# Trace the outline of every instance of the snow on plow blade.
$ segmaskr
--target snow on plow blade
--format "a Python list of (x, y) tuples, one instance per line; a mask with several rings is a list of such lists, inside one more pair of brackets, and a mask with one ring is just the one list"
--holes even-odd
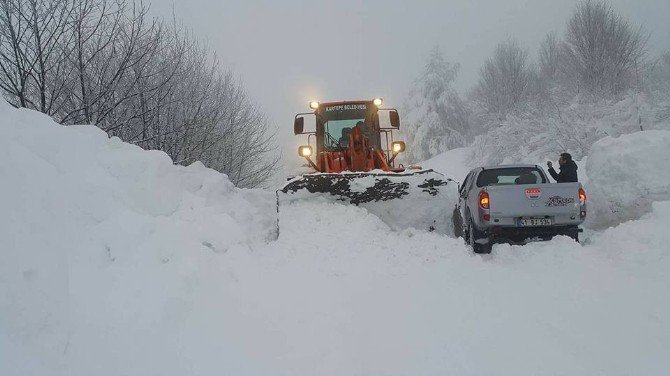
[(434, 170), (421, 170), (421, 171), (402, 173), (377, 172), (332, 174), (328, 173), (318, 173), (299, 176), (287, 182), (283, 188), (277, 190), (277, 208), (280, 213), (281, 207), (303, 200), (308, 200), (323, 196), (328, 200), (362, 207), (378, 217), (393, 229), (398, 230), (412, 227), (452, 235), (451, 216), (457, 200), (457, 183)]

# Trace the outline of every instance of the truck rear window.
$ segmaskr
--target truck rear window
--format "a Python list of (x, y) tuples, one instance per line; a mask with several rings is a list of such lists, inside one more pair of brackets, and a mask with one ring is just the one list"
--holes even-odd
[(547, 183), (546, 178), (542, 172), (538, 168), (530, 167), (522, 167), (518, 168), (509, 168), (489, 169), (481, 171), (476, 181), (477, 187), (482, 187), (494, 185), (514, 185)]

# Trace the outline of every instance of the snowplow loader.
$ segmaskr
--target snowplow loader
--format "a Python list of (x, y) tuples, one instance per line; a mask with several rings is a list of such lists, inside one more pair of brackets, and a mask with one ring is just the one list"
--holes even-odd
[[(324, 200), (354, 205), (365, 208), (395, 230), (414, 228), (448, 234), (452, 231), (450, 226), (452, 210), (457, 201), (457, 183), (433, 170), (423, 170), (417, 166), (407, 168), (401, 164), (396, 164), (396, 157), (405, 150), (405, 142), (393, 140), (393, 132), (399, 130), (400, 122), (397, 110), (381, 108), (382, 99), (321, 103), (310, 101), (310, 108), (313, 112), (297, 114), (294, 119), (294, 135), (307, 135), (308, 144), (298, 147), (298, 155), (305, 159), (310, 172), (289, 179), (283, 187), (277, 190), (277, 212), (281, 215), (283, 207), (305, 200)], [(315, 130), (305, 131), (304, 126), (306, 117), (313, 117)], [(385, 127), (380, 125), (380, 114), (388, 115)]]

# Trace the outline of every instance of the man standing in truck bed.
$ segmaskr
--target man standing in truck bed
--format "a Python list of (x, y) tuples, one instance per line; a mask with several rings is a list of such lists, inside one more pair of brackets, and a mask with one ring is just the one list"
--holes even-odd
[(551, 176), (555, 179), (557, 183), (576, 182), (578, 181), (577, 170), (577, 166), (569, 153), (561, 153), (559, 160), (559, 168), (561, 172), (557, 173), (552, 166), (552, 162), (550, 161), (547, 162), (548, 170)]

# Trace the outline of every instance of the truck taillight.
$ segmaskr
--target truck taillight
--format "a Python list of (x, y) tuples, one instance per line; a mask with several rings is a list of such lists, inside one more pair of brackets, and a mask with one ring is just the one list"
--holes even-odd
[(580, 203), (582, 204), (586, 203), (587, 199), (587, 196), (583, 188), (580, 188), (578, 192)]
[(489, 194), (486, 192), (481, 192), (479, 195), (479, 204), (481, 208), (486, 209), (488, 210), (490, 207), (490, 201)]

